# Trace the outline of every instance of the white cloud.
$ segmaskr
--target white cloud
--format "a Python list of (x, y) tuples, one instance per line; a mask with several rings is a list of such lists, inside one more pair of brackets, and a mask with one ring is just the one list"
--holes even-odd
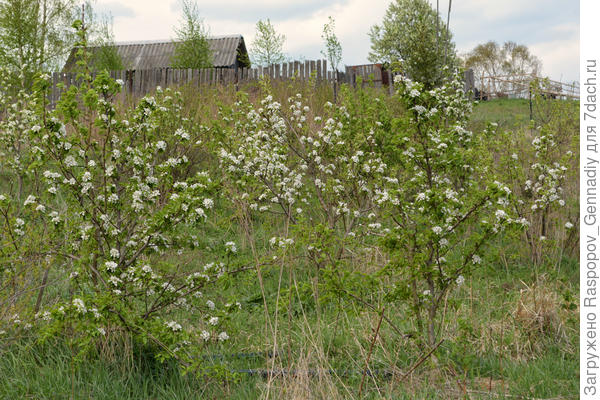
[(111, 14), (114, 18), (125, 17), (134, 17), (135, 13), (133, 9), (127, 6), (122, 3), (114, 1), (107, 1), (109, 2), (104, 2), (95, 7), (94, 6), (94, 11), (99, 14)]
[(321, 9), (314, 13), (309, 18), (301, 19), (290, 19), (279, 23), (281, 30), (287, 37), (287, 49), (293, 55), (301, 54), (309, 58), (323, 58), (319, 51), (325, 47), (321, 35), (324, 24), (328, 22), (328, 17), (332, 16), (335, 20), (335, 30), (343, 49), (343, 58), (345, 63), (365, 63), (370, 46), (370, 42), (367, 33), (372, 25), (380, 22), (387, 6), (387, 0), (375, 0), (371, 2), (369, 7), (365, 7), (365, 0), (352, 0), (343, 6), (335, 5)]
[[(494, 0), (462, 0), (453, 2), (450, 17), (452, 27), (452, 18), (458, 15), (476, 16), (479, 20), (499, 20), (520, 15), (538, 10), (543, 7), (547, 0), (504, 0), (500, 1)], [(440, 0), (440, 12), (443, 16), (445, 21), (447, 17), (448, 5), (448, 0)], [(430, 0), (430, 2), (435, 9), (436, 1)]]
[[(322, 7), (308, 15), (297, 17), (290, 15), (284, 19), (271, 21), (277, 31), (286, 36), (285, 50), (292, 58), (305, 57), (309, 59), (323, 58), (320, 52), (323, 47), (323, 41), (321, 37), (323, 25), (328, 22), (328, 16), (333, 16), (336, 21), (336, 33), (342, 44), (344, 63), (366, 63), (370, 44), (367, 33), (372, 25), (380, 22), (389, 2), (385, 0), (374, 0), (365, 8), (365, 0), (350, 0), (344, 4), (337, 2)], [(163, 2), (155, 7), (153, 2), (143, 2), (139, 0), (131, 0), (128, 4), (140, 17), (122, 21), (115, 21), (115, 34), (117, 41), (148, 40), (166, 39), (174, 37), (173, 28), (178, 24), (179, 15), (168, 2)], [(250, 22), (231, 19), (227, 11), (223, 11), (222, 17), (218, 19), (205, 19), (205, 23), (209, 26), (211, 34), (216, 35), (238, 33), (243, 35), (248, 47), (254, 39), (256, 21)], [(240, 0), (228, 0), (226, 4), (231, 5), (237, 1), (239, 6), (248, 5)], [(270, 5), (275, 0), (261, 0), (259, 6)]]
[(537, 55), (543, 61), (543, 74), (555, 80), (560, 80), (564, 82), (571, 82), (579, 79), (579, 37), (570, 39), (558, 40), (534, 44), (529, 46), (532, 53)]
[(536, 42), (529, 45), (531, 52), (539, 57), (543, 62), (543, 73), (549, 76), (553, 79), (571, 82), (579, 79), (579, 61), (580, 57), (579, 28), (579, 23), (566, 23), (553, 26), (550, 29), (551, 36), (557, 39)]
[[(156, 40), (159, 39), (167, 39), (173, 37), (173, 26), (177, 25), (178, 21), (178, 15), (171, 10), (168, 2), (160, 1), (127, 0), (126, 5), (135, 12), (135, 17), (129, 17), (115, 18), (114, 25), (114, 30), (116, 41)], [(97, 5), (101, 6), (109, 2), (100, 0)]]

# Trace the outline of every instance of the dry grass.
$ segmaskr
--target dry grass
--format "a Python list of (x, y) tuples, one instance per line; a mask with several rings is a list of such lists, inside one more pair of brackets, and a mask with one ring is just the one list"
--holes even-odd
[[(524, 362), (540, 357), (549, 343), (559, 344), (566, 351), (572, 352), (576, 350), (572, 341), (576, 334), (566, 321), (570, 318), (576, 318), (579, 310), (568, 310), (564, 308), (561, 293), (564, 289), (559, 282), (551, 282), (542, 274), (535, 283), (529, 285), (522, 281), (515, 287), (508, 285), (502, 287), (506, 292), (506, 298), (501, 305), (486, 305), (488, 312), (476, 309), (472, 322), (475, 334), (467, 339), (471, 348), (479, 355), (494, 354), (503, 359), (513, 362)], [(450, 340), (459, 341), (460, 331), (452, 321), (460, 318), (467, 319), (473, 318), (468, 307), (470, 299), (466, 300), (460, 308), (450, 318), (450, 322), (445, 327), (445, 336)], [(480, 292), (473, 300), (477, 304), (485, 305), (484, 293)], [(487, 291), (501, 289), (491, 288)]]
[(548, 283), (542, 278), (538, 283), (528, 286), (520, 291), (513, 314), (514, 320), (526, 334), (530, 342), (534, 342), (541, 337), (551, 337), (558, 341), (564, 341), (568, 340), (568, 336), (565, 330), (564, 317), (564, 313), (560, 313), (561, 307), (561, 299), (557, 292), (556, 285), (552, 285)]

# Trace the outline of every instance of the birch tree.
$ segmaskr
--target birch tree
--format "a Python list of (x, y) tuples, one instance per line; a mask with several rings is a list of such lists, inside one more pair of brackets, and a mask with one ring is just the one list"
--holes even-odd
[(269, 18), (265, 20), (259, 20), (256, 25), (256, 35), (251, 47), (251, 58), (253, 62), (259, 65), (266, 66), (283, 62), (285, 61), (285, 56), (283, 52), (283, 45), (285, 42), (285, 36), (276, 32), (274, 27), (271, 23)]

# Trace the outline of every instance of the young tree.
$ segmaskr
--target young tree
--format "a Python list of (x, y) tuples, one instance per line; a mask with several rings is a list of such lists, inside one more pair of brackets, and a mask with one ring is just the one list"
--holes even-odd
[(329, 22), (324, 25), (322, 37), (325, 42), (325, 46), (326, 50), (320, 52), (325, 56), (329, 62), (331, 67), (335, 74), (334, 89), (334, 101), (337, 102), (338, 67), (342, 57), (342, 47), (334, 31), (335, 25), (335, 20), (330, 15)]
[(391, 205), (391, 218), (396, 226), (386, 237), (384, 244), (390, 254), (389, 274), (400, 278), (390, 291), (390, 297), (407, 302), (416, 318), (418, 328), (427, 336), (427, 344), (432, 348), (439, 339), (443, 328), (439, 321), (439, 315), (445, 306), (446, 296), (455, 286), (460, 286), (473, 270), (482, 266), (482, 256), (493, 239), (502, 233), (525, 228), (530, 223), (516, 213), (511, 204), (511, 189), (500, 181), (501, 177), (490, 173), (486, 164), (481, 162), (486, 142), (481, 141), (489, 131), (476, 134), (466, 129), (473, 105), (464, 94), (462, 77), (455, 73), (452, 80), (437, 88), (426, 91), (424, 85), (401, 76), (395, 77), (399, 100), (405, 105), (406, 114), (397, 120), (396, 146), (381, 146), (390, 158), (402, 160), (402, 167), (397, 170), (396, 178), (375, 202), (380, 204), (386, 201)]
[(59, 69), (76, 39), (75, 32), (69, 27), (79, 11), (76, 0), (0, 0), (0, 66), (6, 67), (15, 77), (15, 83), (19, 74), (23, 75), (20, 84), (29, 87), (35, 74), (43, 71), (47, 72)]
[(212, 52), (208, 40), (209, 31), (200, 16), (197, 3), (190, 0), (181, 0), (183, 19), (180, 27), (175, 29), (177, 40), (175, 43), (175, 49), (171, 64), (173, 68), (192, 68), (196, 69), (203, 68), (207, 68), (212, 66)]
[(341, 62), (342, 56), (342, 48), (340, 43), (334, 31), (335, 27), (335, 22), (334, 18), (330, 16), (329, 18), (329, 22), (324, 25), (323, 30), (322, 37), (325, 42), (325, 51), (320, 51), (328, 60), (333, 71), (337, 72), (339, 63)]
[(267, 21), (259, 20), (256, 25), (256, 35), (251, 47), (252, 61), (259, 65), (267, 66), (273, 64), (284, 62), (285, 58), (283, 51), (283, 45), (285, 41), (285, 36), (276, 32), (269, 19), (265, 19)]
[(478, 75), (484, 74), (492, 76), (496, 75), (507, 74), (517, 75), (530, 74), (537, 75), (541, 70), (541, 61), (535, 55), (531, 54), (528, 48), (524, 45), (520, 45), (511, 41), (506, 42), (500, 47), (495, 41), (488, 41), (488, 42), (478, 45), (470, 52), (465, 56), (465, 66), (469, 68), (473, 68)]
[(445, 64), (451, 67), (457, 66), (455, 46), (447, 26), (426, 0), (395, 0), (388, 8), (381, 25), (374, 25), (369, 33), (372, 44), (369, 60), (373, 62), (385, 62), (390, 63), (398, 61), (401, 63), (402, 72), (414, 80), (424, 83), (427, 88), (435, 87), (443, 80), (442, 71)]
[(92, 63), (95, 69), (99, 71), (103, 70), (112, 71), (125, 69), (125, 65), (116, 48), (113, 30), (113, 25), (112, 14), (102, 16), (102, 17), (98, 25), (98, 31), (95, 36), (97, 37), (91, 43), (98, 47), (94, 53), (92, 59)]

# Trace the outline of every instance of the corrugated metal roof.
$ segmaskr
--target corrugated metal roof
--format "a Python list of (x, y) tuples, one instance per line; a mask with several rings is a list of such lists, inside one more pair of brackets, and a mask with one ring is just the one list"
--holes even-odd
[[(142, 69), (167, 68), (171, 66), (171, 61), (174, 51), (176, 42), (172, 41), (142, 41), (138, 42), (128, 42), (115, 44), (118, 53), (127, 69), (133, 69), (138, 70)], [(241, 46), (241, 51), (246, 53), (246, 49), (242, 35), (210, 36), (208, 40), (213, 56), (212, 63), (214, 67), (231, 67), (235, 65), (238, 54), (237, 48)], [(75, 49), (73, 49), (62, 71), (69, 71), (75, 66)], [(94, 52), (95, 47), (90, 47), (89, 51)]]

